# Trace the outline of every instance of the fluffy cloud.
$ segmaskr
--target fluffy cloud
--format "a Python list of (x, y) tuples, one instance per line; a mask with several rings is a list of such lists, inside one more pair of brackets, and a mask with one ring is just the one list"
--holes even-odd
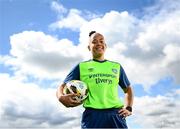
[(180, 45), (174, 44), (168, 44), (170, 45), (166, 45), (163, 50), (163, 52), (165, 55), (165, 57), (164, 66), (168, 68), (168, 72), (174, 77), (175, 81), (175, 82), (179, 84), (180, 80), (180, 78), (177, 77), (180, 77), (180, 72), (176, 70), (180, 69), (179, 68), (180, 60), (180, 55), (179, 57), (180, 53)]
[(10, 54), (12, 55), (8, 58), (3, 58), (5, 65), (9, 66), (13, 66), (13, 69), (18, 76), (31, 75), (35, 77), (35, 78), (60, 79), (62, 73), (66, 71), (66, 69), (71, 67), (79, 61), (82, 60), (82, 55), (80, 51), (78, 51), (77, 47), (73, 45), (73, 43), (67, 39), (63, 39), (59, 40), (54, 37), (47, 35), (42, 32), (26, 31), (23, 32), (18, 34), (15, 34), (10, 37), (11, 49)]
[[(139, 64), (143, 64), (144, 69), (148, 65), (148, 76), (151, 77), (146, 79), (154, 82), (161, 78), (165, 76), (173, 76), (177, 83), (180, 83), (180, 79), (178, 75), (179, 73), (177, 66), (179, 66), (180, 64), (180, 58), (176, 56), (179, 54), (180, 43), (180, 39), (178, 35), (180, 34), (180, 29), (178, 29), (180, 24), (180, 18), (179, 20), (180, 12), (180, 5), (175, 2), (169, 3), (169, 2), (165, 4), (160, 8), (158, 8), (158, 14), (155, 9), (153, 12), (156, 12), (156, 15), (152, 16), (146, 16), (146, 19), (142, 20), (139, 25), (141, 29), (141, 31), (137, 33), (137, 38), (134, 39), (135, 43), (133, 46), (131, 44), (129, 51), (126, 52), (126, 57), (137, 60)], [(147, 70), (143, 70), (145, 71), (141, 71), (143, 77), (143, 75)], [(152, 75), (156, 77), (153, 79)], [(162, 3), (163, 1), (159, 2)], [(166, 5), (169, 4), (169, 6)]]
[(135, 98), (134, 113), (134, 117), (133, 119), (135, 123), (133, 124), (137, 124), (141, 126), (141, 127), (156, 128), (161, 128), (165, 129), (174, 128), (179, 128), (180, 126), (180, 122), (179, 117), (180, 111), (178, 110), (180, 106), (180, 97), (179, 90), (176, 90), (172, 92), (167, 94), (168, 95), (161, 96), (161, 95), (153, 97), (148, 96), (138, 97)]
[(82, 108), (81, 107), (71, 108), (66, 108), (57, 101), (55, 94), (56, 90), (54, 89), (43, 89), (39, 86), (32, 83), (24, 83), (19, 81), (12, 77), (11, 77), (7, 74), (0, 74), (0, 83), (1, 81), (0, 92), (1, 95), (0, 100), (0, 128), (5, 127), (3, 128), (12, 127), (55, 127), (64, 128), (71, 127), (73, 123), (74, 128), (75, 127), (80, 124), (80, 118), (82, 110)]
[[(136, 24), (138, 20), (133, 16), (129, 15), (129, 13), (125, 11), (126, 12), (123, 12), (111, 11), (107, 13), (101, 18), (95, 18), (90, 21), (86, 24), (83, 25), (80, 29), (80, 36), (79, 40), (81, 44), (86, 43), (88, 38), (88, 34), (91, 30), (95, 30), (98, 32), (102, 33), (105, 37), (106, 41), (110, 48), (112, 45), (116, 44), (119, 42), (126, 43), (124, 42), (130, 41), (134, 38), (134, 34), (135, 24)], [(132, 34), (130, 37), (129, 34)]]
[(79, 31), (81, 27), (85, 24), (90, 20), (98, 17), (102, 15), (101, 14), (89, 12), (90, 11), (84, 10), (82, 11), (77, 9), (71, 8), (73, 9), (67, 10), (61, 3), (57, 2), (53, 1), (55, 2), (52, 2), (51, 6), (52, 10), (56, 11), (57, 13), (58, 11), (58, 20), (55, 22), (49, 25), (49, 28), (53, 30), (65, 28), (70, 29), (73, 31)]
[(54, 0), (51, 4), (51, 9), (58, 13), (58, 14), (62, 14), (67, 13), (68, 10), (61, 4), (58, 2), (58, 3), (55, 1)]
[(84, 18), (79, 15), (81, 15), (81, 11), (80, 11), (76, 9), (71, 9), (69, 12), (68, 16), (66, 18), (62, 18), (62, 19), (50, 25), (50, 28), (54, 29), (52, 30), (59, 28), (59, 29), (64, 28), (70, 28), (74, 31), (78, 31), (81, 26), (87, 22)]

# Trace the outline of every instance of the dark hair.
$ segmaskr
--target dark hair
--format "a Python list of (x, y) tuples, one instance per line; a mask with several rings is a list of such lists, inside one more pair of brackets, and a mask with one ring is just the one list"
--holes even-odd
[(89, 31), (89, 36), (90, 38), (92, 34), (96, 33), (96, 31), (92, 31), (90, 33)]

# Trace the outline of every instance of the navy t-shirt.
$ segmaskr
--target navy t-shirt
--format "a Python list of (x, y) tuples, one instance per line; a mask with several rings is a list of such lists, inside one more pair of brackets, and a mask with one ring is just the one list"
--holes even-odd
[[(79, 64), (75, 66), (66, 77), (64, 81), (64, 83), (66, 83), (72, 80), (80, 80), (80, 73)], [(121, 66), (120, 70), (119, 85), (120, 85), (122, 89), (126, 89), (129, 85), (130, 87), (130, 83), (122, 66)], [(107, 60), (101, 61), (93, 60), (95, 61), (103, 63), (105, 61)]]

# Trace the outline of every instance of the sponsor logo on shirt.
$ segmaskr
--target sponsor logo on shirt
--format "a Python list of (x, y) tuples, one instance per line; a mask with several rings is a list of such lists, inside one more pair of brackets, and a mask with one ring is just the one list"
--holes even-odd
[(116, 74), (118, 73), (118, 70), (116, 69), (112, 69), (112, 72)]

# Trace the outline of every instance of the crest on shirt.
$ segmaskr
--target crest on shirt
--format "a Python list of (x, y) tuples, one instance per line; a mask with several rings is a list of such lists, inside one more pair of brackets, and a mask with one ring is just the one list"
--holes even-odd
[(112, 71), (113, 73), (117, 74), (118, 72), (118, 70), (113, 68)]
[(92, 68), (88, 68), (88, 71), (91, 72), (95, 69), (91, 67)]

